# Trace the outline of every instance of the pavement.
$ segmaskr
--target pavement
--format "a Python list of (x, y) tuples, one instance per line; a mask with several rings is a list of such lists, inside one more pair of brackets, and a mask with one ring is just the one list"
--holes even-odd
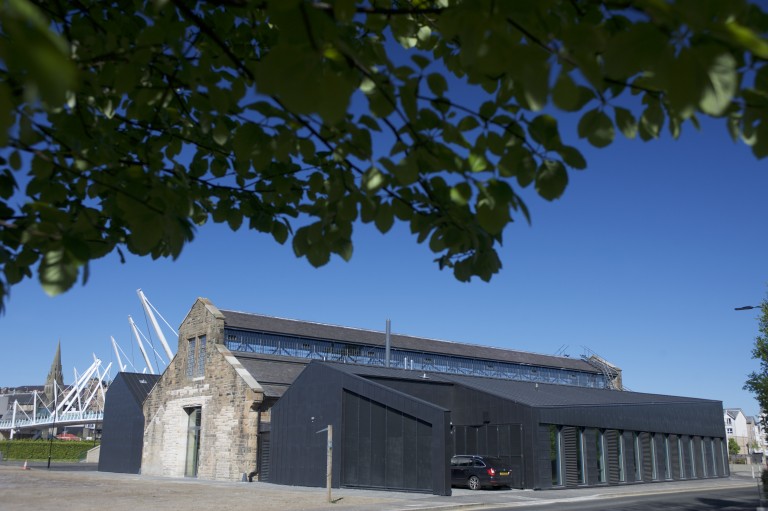
[(19, 461), (0, 461), (0, 507), (3, 511), (30, 510), (30, 496), (34, 499), (34, 510), (81, 511), (85, 509), (108, 509), (112, 511), (134, 511), (139, 508), (163, 511), (216, 508), (221, 509), (237, 509), (252, 508), (255, 502), (261, 511), (299, 511), (337, 509), (372, 511), (470, 510), (501, 504), (512, 508), (643, 495), (742, 487), (757, 487), (760, 467), (733, 465), (730, 477), (724, 478), (617, 486), (537, 491), (529, 490), (487, 490), (475, 491), (454, 487), (452, 496), (438, 496), (426, 494), (342, 488), (332, 490), (329, 504), (325, 488), (292, 487), (259, 482), (224, 482), (97, 472), (95, 464), (73, 463), (53, 463), (50, 470), (45, 462), (29, 462), (26, 471)]

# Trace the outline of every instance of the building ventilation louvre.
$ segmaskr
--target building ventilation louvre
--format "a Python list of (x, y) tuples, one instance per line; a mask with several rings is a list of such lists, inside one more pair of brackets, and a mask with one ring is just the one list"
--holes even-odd
[(578, 486), (579, 482), (578, 476), (577, 455), (577, 431), (575, 427), (562, 427), (562, 435), (565, 457), (566, 472), (565, 483), (567, 487), (573, 487)]
[(608, 472), (609, 483), (616, 484), (619, 482), (619, 450), (618, 446), (619, 440), (618, 430), (607, 430), (605, 433), (605, 439), (607, 447), (608, 461)]

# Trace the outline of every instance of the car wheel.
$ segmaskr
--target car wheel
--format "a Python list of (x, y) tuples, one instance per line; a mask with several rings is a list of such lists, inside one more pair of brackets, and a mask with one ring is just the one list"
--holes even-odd
[(468, 485), (469, 489), (474, 490), (479, 490), (481, 486), (479, 478), (476, 476), (471, 476), (468, 480)]

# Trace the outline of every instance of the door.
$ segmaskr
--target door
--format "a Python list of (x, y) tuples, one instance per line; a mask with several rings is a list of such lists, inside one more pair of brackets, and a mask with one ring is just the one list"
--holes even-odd
[(187, 443), (185, 469), (185, 477), (197, 477), (199, 456), (201, 420), (201, 408), (198, 407), (184, 409), (188, 413)]

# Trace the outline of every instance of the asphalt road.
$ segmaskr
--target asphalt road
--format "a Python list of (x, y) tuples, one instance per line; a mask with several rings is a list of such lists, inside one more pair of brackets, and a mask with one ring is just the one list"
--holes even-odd
[[(566, 502), (538, 503), (533, 509), (540, 511), (556, 510), (561, 511), (713, 511), (717, 510), (730, 511), (755, 511), (760, 504), (756, 488), (743, 488), (724, 488), (712, 490), (694, 491), (686, 491), (674, 493), (636, 495), (600, 500), (587, 497), (583, 499)], [(484, 507), (484, 511), (520, 510), (525, 508), (518, 504), (509, 506), (491, 507)]]

